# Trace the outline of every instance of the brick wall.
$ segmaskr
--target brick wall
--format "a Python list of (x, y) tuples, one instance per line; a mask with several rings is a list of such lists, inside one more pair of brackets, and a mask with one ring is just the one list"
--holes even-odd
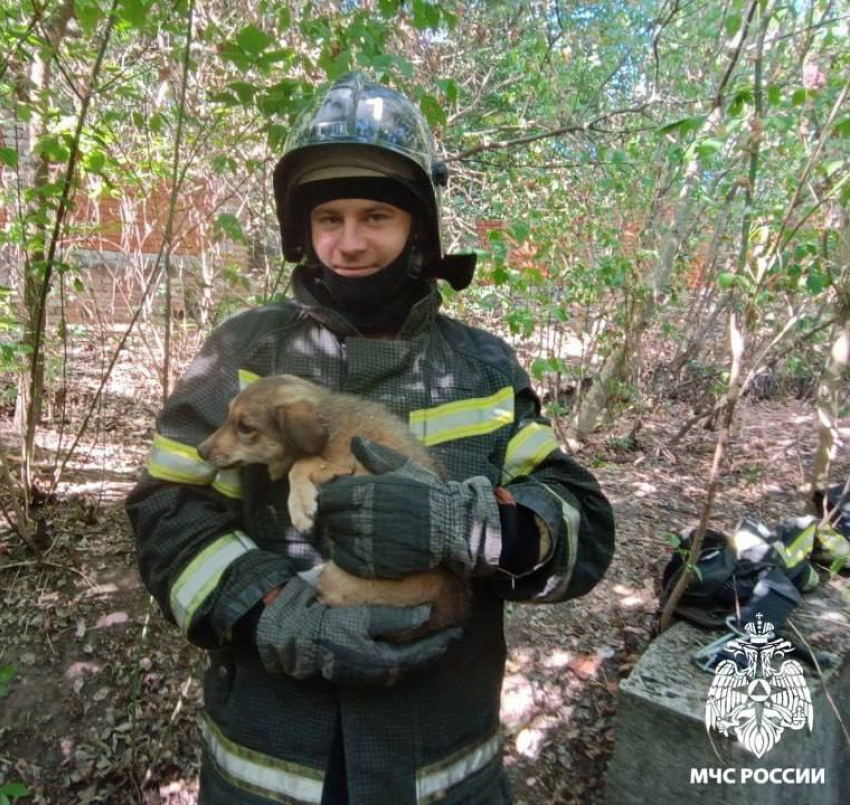
[[(96, 200), (82, 193), (78, 194), (75, 207), (68, 216), (68, 237), (61, 243), (59, 258), (74, 269), (64, 277), (65, 307), (69, 321), (129, 321), (137, 308), (164, 241), (170, 194), (168, 184), (163, 182), (147, 195), (128, 191), (118, 198), (105, 192)], [(243, 245), (227, 241), (213, 242), (213, 223), (219, 213), (236, 211), (225, 206), (217, 206), (213, 188), (200, 182), (185, 188), (178, 199), (175, 212), (171, 255), (173, 308), (176, 315), (196, 316), (206, 282), (210, 283), (208, 294), (215, 301), (235, 291), (223, 281), (224, 267), (231, 267), (248, 273), (248, 252)], [(20, 287), (20, 253), (12, 247), (0, 245), (0, 285)], [(13, 224), (13, 218), (4, 198), (14, 199), (15, 172), (0, 165), (0, 232)], [(0, 124), (0, 145), (14, 148), (15, 134), (12, 124)], [(61, 304), (57, 278), (49, 304), (55, 312)], [(81, 290), (70, 280), (75, 276), (82, 282)], [(19, 126), (19, 143), (27, 130)]]

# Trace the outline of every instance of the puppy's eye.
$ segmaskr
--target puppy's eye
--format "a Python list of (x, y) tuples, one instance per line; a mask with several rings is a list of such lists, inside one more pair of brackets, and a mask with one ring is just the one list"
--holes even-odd
[(237, 432), (243, 435), (248, 436), (252, 435), (256, 432), (256, 428), (244, 421), (238, 421), (236, 424), (236, 428)]

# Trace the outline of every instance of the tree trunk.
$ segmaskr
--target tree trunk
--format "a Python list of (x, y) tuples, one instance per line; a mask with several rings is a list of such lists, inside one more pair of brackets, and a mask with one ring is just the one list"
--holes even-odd
[[(38, 191), (44, 189), (50, 181), (49, 159), (44, 155), (36, 155), (33, 149), (38, 140), (48, 133), (47, 113), (52, 77), (52, 57), (47, 48), (38, 48), (35, 53), (26, 76), (21, 76), (17, 83), (18, 89), (17, 102), (28, 107), (30, 113), (27, 140), (23, 153), (19, 155), (24, 185), (29, 185), (37, 192), (29, 210), (46, 202)], [(40, 221), (34, 225), (35, 231), (31, 236), (32, 248), (25, 243), (24, 260), (20, 275), (24, 325), (23, 344), (34, 350), (38, 337), (38, 329), (45, 326), (44, 312), (41, 308), (41, 290), (49, 233), (46, 225)], [(42, 392), (44, 385), (44, 359), (41, 353), (31, 361), (27, 371), (19, 374), (15, 416), (15, 422), (22, 434), (28, 434), (40, 417)], [(74, 10), (74, 0), (65, 0), (50, 19), (43, 20), (44, 35), (51, 48), (55, 49), (63, 39)], [(28, 470), (31, 463), (27, 454), (30, 448), (25, 437), (22, 444), (23, 466)], [(25, 489), (30, 490), (32, 479), (25, 476), (23, 483)]]
[[(810, 482), (807, 489), (809, 499), (814, 492), (826, 490), (829, 484), (829, 473), (831, 465), (836, 456), (841, 443), (838, 428), (841, 392), (850, 357), (850, 289), (839, 287), (837, 291), (839, 299), (837, 319), (833, 329), (832, 346), (819, 386), (816, 406), (819, 437), (813, 464)], [(850, 213), (846, 209), (841, 212), (841, 220), (838, 263), (840, 267), (850, 266)], [(809, 508), (814, 505), (808, 500)], [(815, 512), (820, 516), (824, 512)]]

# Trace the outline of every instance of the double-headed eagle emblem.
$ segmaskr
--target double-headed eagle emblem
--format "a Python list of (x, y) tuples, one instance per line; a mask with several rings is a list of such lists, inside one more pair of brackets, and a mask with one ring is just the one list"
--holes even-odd
[(786, 729), (800, 730), (807, 726), (811, 733), (813, 718), (813, 710), (810, 692), (806, 684), (800, 662), (783, 658), (794, 648), (789, 641), (776, 637), (773, 625), (759, 613), (755, 623), (745, 624), (746, 635), (730, 640), (724, 649), (735, 658), (740, 656), (747, 664), (742, 668), (731, 658), (718, 663), (708, 697), (705, 715), (706, 730), (716, 729), (724, 736), (734, 735), (745, 748), (760, 758), (774, 747)]

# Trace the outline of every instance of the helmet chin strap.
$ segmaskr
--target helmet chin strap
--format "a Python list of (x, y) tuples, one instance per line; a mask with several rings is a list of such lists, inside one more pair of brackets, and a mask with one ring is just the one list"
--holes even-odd
[(407, 275), (414, 280), (418, 280), (422, 277), (424, 269), (424, 256), (420, 247), (420, 235), (418, 231), (414, 231), (405, 248), (405, 251), (409, 251), (409, 256), (407, 270)]

